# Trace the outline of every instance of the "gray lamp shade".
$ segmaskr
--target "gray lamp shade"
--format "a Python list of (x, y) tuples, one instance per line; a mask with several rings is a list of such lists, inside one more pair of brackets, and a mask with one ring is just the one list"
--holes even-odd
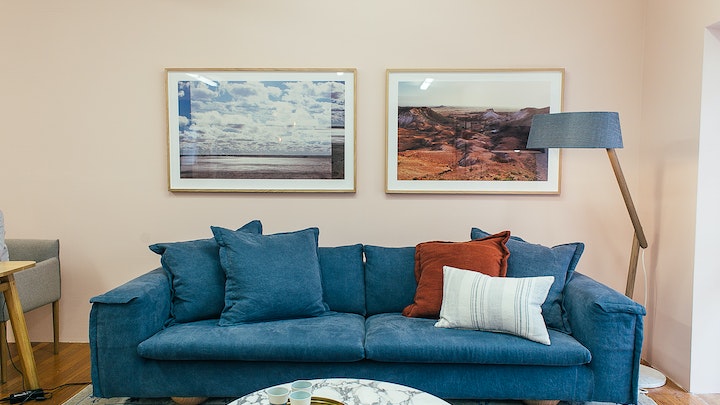
[(533, 117), (527, 144), (527, 149), (558, 148), (623, 148), (618, 112), (569, 112), (567, 113), (539, 114)]

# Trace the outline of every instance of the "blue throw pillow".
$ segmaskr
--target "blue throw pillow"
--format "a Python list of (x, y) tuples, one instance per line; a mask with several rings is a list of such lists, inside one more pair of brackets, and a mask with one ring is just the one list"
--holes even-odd
[(220, 261), (226, 275), (225, 296), (225, 305), (218, 324), (224, 326), (272, 320), (318, 316), (324, 314), (328, 309), (324, 302), (318, 254), (318, 228), (311, 228), (295, 232), (269, 235), (260, 235), (233, 231), (217, 227), (211, 227), (217, 242), (220, 246)]
[[(584, 250), (584, 244), (579, 242), (560, 245), (551, 248), (542, 245), (529, 243), (520, 238), (513, 236), (506, 242), (506, 246), (510, 252), (508, 263), (507, 277), (524, 277), (553, 276), (555, 279), (551, 287), (546, 300), (542, 307), (542, 314), (548, 327), (567, 333), (572, 333), (563, 305), (563, 294), (566, 283), (569, 281)], [(471, 239), (477, 239), (487, 237), (488, 233), (477, 228), (471, 228)]]
[[(219, 247), (214, 238), (170, 243), (158, 243), (149, 246), (150, 250), (161, 255), (161, 263), (171, 282), (172, 301), (170, 317), (166, 324), (190, 322), (205, 319), (218, 318), (224, 306), (225, 282), (225, 274), (220, 264), (219, 257)], [(258, 234), (262, 234), (262, 225), (260, 221), (254, 220), (243, 226), (238, 231)]]

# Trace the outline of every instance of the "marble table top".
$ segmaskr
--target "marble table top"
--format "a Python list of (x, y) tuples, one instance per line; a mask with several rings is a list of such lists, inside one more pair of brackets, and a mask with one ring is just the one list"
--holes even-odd
[[(442, 399), (417, 389), (387, 382), (359, 379), (332, 378), (311, 380), (313, 384), (312, 395), (341, 401), (346, 405), (450, 405)], [(227, 405), (269, 405), (268, 398), (263, 389), (244, 396)], [(281, 385), (289, 387), (291, 382)]]

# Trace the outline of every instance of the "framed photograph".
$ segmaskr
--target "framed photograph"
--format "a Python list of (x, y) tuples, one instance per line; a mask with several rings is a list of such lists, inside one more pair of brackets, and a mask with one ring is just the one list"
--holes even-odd
[(201, 192), (355, 192), (355, 137), (356, 69), (166, 69), (167, 80), (169, 151), (169, 187), (170, 191)]
[(533, 115), (562, 111), (564, 69), (528, 69), (524, 70), (387, 70), (387, 166), (386, 193), (440, 193), (559, 194), (560, 161), (558, 149), (532, 150), (525, 148)]

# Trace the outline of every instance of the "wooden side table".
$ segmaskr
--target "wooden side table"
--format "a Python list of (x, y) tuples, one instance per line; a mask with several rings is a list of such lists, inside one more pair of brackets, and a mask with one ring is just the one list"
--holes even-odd
[(9, 318), (15, 338), (27, 389), (40, 389), (32, 347), (30, 342), (24, 315), (17, 291), (14, 277), (14, 273), (35, 266), (35, 261), (6, 261), (0, 263), (0, 289), (3, 293), (7, 307)]

